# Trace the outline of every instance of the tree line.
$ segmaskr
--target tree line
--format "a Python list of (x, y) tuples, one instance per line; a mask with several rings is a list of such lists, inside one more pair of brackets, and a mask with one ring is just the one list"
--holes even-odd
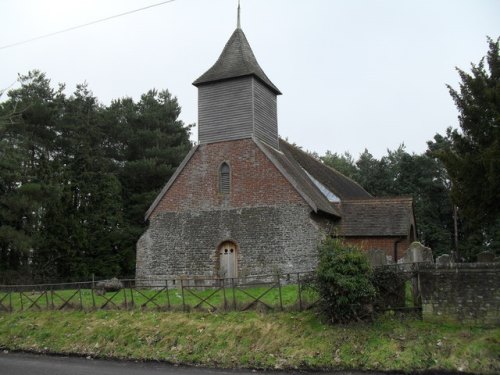
[(144, 214), (165, 182), (172, 174), (192, 145), (189, 140), (190, 128), (179, 120), (180, 108), (176, 98), (167, 91), (149, 90), (136, 102), (130, 98), (114, 100), (109, 106), (101, 105), (86, 84), (79, 85), (71, 95), (65, 95), (63, 85), (54, 88), (44, 73), (34, 71), (19, 77), (20, 88), (8, 92), (8, 97), (0, 106), (0, 272), (2, 281), (44, 281), (56, 279), (72, 280), (87, 279), (93, 274), (97, 277), (133, 275), (135, 271), (135, 244), (144, 228)]
[[(78, 85), (72, 94), (66, 95), (64, 84), (54, 87), (43, 72), (34, 71), (19, 77), (20, 87), (9, 91), (5, 100), (0, 103), (0, 283), (9, 282), (88, 279), (92, 274), (97, 277), (132, 276), (135, 270), (135, 243), (144, 230), (144, 213), (192, 146), (189, 140), (191, 125), (185, 125), (179, 118), (181, 109), (177, 100), (167, 91), (149, 90), (137, 102), (129, 98), (114, 99), (110, 105), (102, 105), (85, 84)], [(459, 112), (459, 129), (449, 128), (445, 135), (437, 134), (428, 144), (428, 150), (421, 154), (408, 153), (403, 145), (377, 160), (366, 150), (355, 160), (350, 153), (341, 154), (329, 152), (318, 158), (361, 184), (367, 191), (376, 196), (411, 195), (414, 199), (416, 220), (419, 239), (437, 254), (457, 250), (462, 259), (471, 259), (484, 248), (500, 252), (500, 81), (499, 40), (489, 39), (489, 52), (478, 64), (472, 64), (470, 73), (458, 69), (461, 81), (458, 89), (448, 87)]]
[(349, 152), (342, 154), (328, 152), (320, 159), (326, 164), (335, 168), (353, 179), (375, 196), (411, 195), (414, 199), (414, 206), (419, 240), (432, 248), (435, 254), (455, 252), (458, 259), (473, 260), (478, 252), (489, 250), (500, 255), (500, 72), (499, 37), (495, 40), (488, 38), (489, 49), (486, 56), (477, 64), (471, 64), (471, 73), (456, 68), (461, 81), (458, 89), (447, 86), (458, 111), (459, 129), (449, 127), (445, 134), (437, 134), (428, 143), (428, 149), (422, 154), (409, 154), (403, 145), (379, 159), (374, 158), (366, 149), (355, 161)]

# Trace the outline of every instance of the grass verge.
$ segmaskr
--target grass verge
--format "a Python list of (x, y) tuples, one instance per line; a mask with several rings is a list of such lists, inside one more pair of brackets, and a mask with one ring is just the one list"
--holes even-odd
[(99, 311), (91, 312), (69, 311), (45, 311), (41, 312), (20, 312), (0, 315), (0, 347), (5, 349), (87, 355), (100, 357), (166, 361), (173, 363), (223, 367), (237, 367), (271, 369), (339, 369), (416, 371), (433, 369), (482, 373), (500, 373), (500, 328), (469, 327), (456, 324), (435, 324), (407, 318), (383, 317), (372, 323), (360, 323), (342, 326), (331, 326), (323, 324), (314, 313), (281, 313), (263, 314), (255, 312), (215, 314), (138, 311)]

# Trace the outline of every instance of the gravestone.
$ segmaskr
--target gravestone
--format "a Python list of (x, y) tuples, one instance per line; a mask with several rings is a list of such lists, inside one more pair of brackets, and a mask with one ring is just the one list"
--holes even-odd
[(97, 282), (95, 287), (96, 289), (96, 293), (99, 295), (104, 295), (105, 293), (112, 292), (116, 292), (122, 289), (123, 288), (123, 284), (121, 281), (114, 277), (114, 278), (108, 280), (104, 280)]
[(398, 261), (398, 263), (433, 263), (434, 261), (433, 257), (432, 250), (428, 247), (423, 246), (420, 242), (413, 242), (405, 252), (405, 256)]
[(442, 254), (436, 258), (436, 264), (444, 265), (446, 264), (450, 264), (451, 262), (451, 256), (448, 254)]
[(478, 254), (477, 255), (477, 262), (482, 262), (487, 263), (496, 261), (495, 260), (495, 255), (493, 252), (487, 251), (485, 251)]
[(368, 250), (367, 255), (369, 262), (372, 267), (376, 267), (386, 265), (387, 263), (386, 255), (385, 251), (378, 249), (372, 249)]

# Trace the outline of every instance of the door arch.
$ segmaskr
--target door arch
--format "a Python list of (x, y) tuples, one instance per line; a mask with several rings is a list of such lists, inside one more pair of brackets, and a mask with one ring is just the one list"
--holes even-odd
[(235, 242), (231, 241), (225, 241), (219, 245), (218, 251), (219, 273), (219, 277), (224, 278), (235, 278), (238, 276), (237, 263), (237, 246)]

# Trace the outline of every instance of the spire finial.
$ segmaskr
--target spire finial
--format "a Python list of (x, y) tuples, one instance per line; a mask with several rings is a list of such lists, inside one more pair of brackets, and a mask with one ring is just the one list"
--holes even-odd
[(237, 28), (240, 29), (241, 29), (240, 14), (240, 0), (238, 0), (237, 18)]

